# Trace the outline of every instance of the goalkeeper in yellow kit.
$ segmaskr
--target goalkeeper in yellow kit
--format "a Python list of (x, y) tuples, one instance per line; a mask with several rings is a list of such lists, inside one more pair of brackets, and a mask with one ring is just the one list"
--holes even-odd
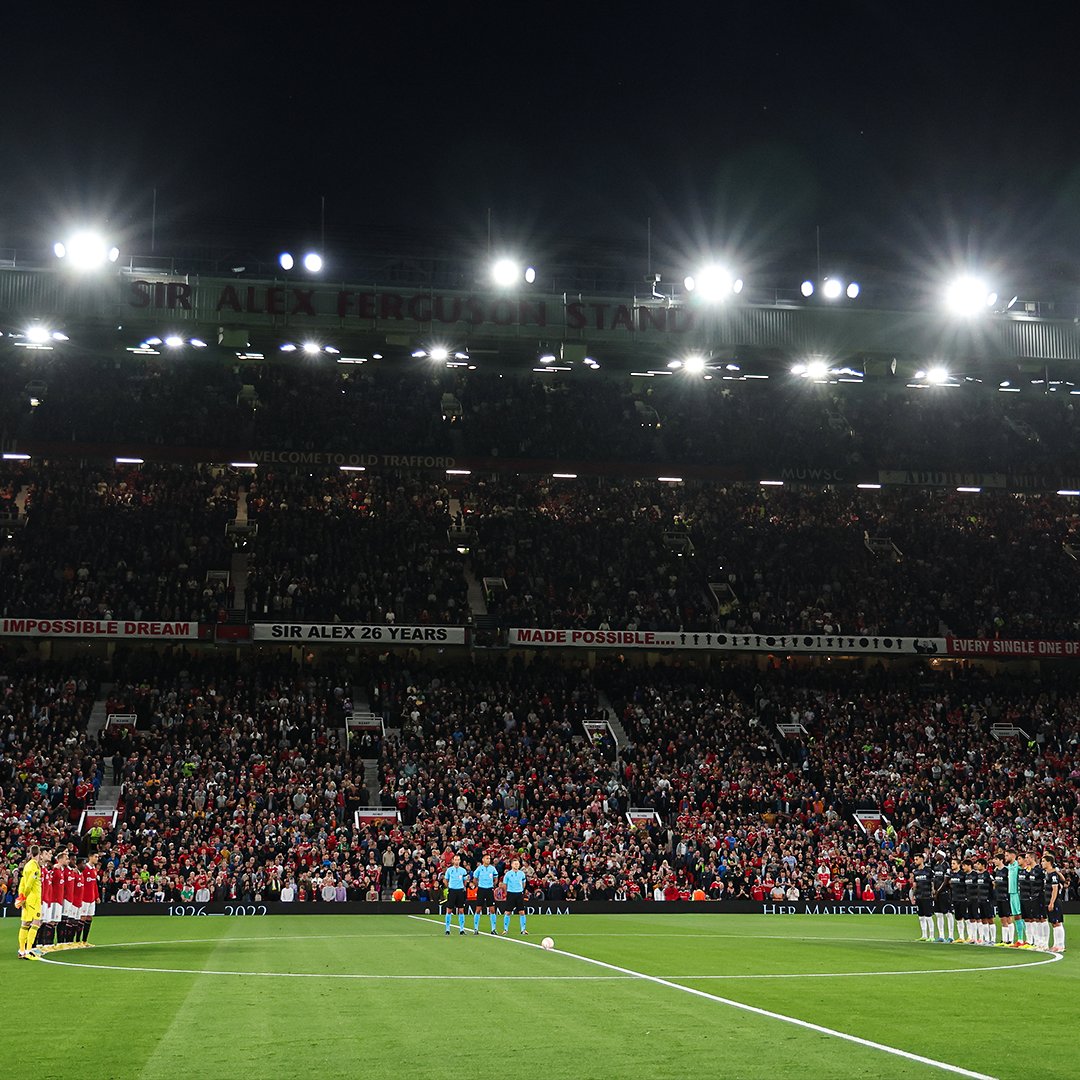
[(40, 924), (41, 914), (41, 862), (45, 859), (37, 846), (31, 846), (29, 850), (30, 857), (23, 869), (19, 884), (15, 907), (20, 910), (19, 948), (18, 955), (20, 959), (35, 959), (32, 950)]

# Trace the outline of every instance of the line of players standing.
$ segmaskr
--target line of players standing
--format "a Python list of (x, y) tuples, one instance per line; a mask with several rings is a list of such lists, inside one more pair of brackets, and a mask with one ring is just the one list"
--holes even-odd
[[(984, 858), (953, 857), (947, 866), (944, 855), (939, 852), (931, 868), (922, 854), (915, 855), (910, 900), (917, 906), (921, 941), (1009, 946), (1064, 953), (1065, 933), (1063, 914), (1064, 878), (1048, 853), (1038, 860), (1034, 852), (1007, 851), (988, 860)], [(1001, 942), (997, 940), (996, 916), (1001, 925)]]
[(85, 858), (76, 857), (66, 849), (59, 849), (54, 853), (42, 848), (37, 855), (40, 871), (40, 921), (33, 947), (20, 956), (28, 959), (54, 950), (91, 947), (88, 938), (99, 895), (97, 862), (98, 855), (92, 854)]

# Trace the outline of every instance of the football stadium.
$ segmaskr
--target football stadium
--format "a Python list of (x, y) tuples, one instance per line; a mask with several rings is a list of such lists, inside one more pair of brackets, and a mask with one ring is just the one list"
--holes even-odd
[[(99, 172), (81, 165), (66, 203), (48, 174), (85, 151), (78, 117), (117, 96), (111, 75), (86, 93), (57, 76), (76, 119), (36, 112), (34, 93), (0, 127), (29, 161), (39, 126), (64, 145), (34, 166), (0, 164), (0, 971), (12, 1012), (0, 1040), (12, 1076), (114, 1080), (170, 1078), (543, 1075), (551, 1080), (933, 1078), (1072, 1080), (1080, 1070), (1080, 540), (1080, 277), (1034, 216), (1008, 218), (1055, 254), (1005, 258), (1004, 193), (933, 263), (883, 253), (882, 233), (903, 230), (882, 208), (874, 250), (844, 251), (827, 224), (791, 240), (782, 209), (750, 226), (670, 228), (672, 195), (627, 245), (560, 231), (555, 170), (520, 225), (484, 206), (468, 234), (397, 228), (423, 169), (377, 181), (366, 238), (343, 222), (331, 175), (314, 196), (294, 176), (311, 91), (244, 105), (257, 134), (226, 151), (224, 112), (194, 90), (185, 130), (216, 128), (220, 177), (188, 136), (152, 153), (126, 142), (132, 171), (165, 157), (194, 184), (185, 203), (160, 169), (128, 218), (91, 192)], [(274, 147), (282, 202), (308, 197), (304, 229), (216, 220), (255, 144)], [(457, 141), (481, 155), (452, 191), (471, 198), (506, 146), (539, 148), (555, 129), (536, 117), (486, 144), (463, 132), (431, 144), (430, 161), (457, 161)], [(364, 150), (325, 141), (341, 122), (321, 97), (318, 132), (350, 176), (375, 167), (381, 121), (350, 105)], [(470, 95), (422, 76), (385, 122)], [(160, 94), (99, 135), (165, 129)], [(656, 141), (667, 122), (651, 83), (628, 111)], [(615, 142), (596, 137), (613, 158), (586, 178), (621, 207)], [(550, 142), (566, 158), (565, 199), (578, 190), (571, 142)], [(894, 107), (883, 93), (859, 114), (867, 130)], [(224, 87), (220, 55), (204, 81)], [(810, 189), (799, 170), (774, 182)], [(597, 86), (596, 103), (630, 94)]]

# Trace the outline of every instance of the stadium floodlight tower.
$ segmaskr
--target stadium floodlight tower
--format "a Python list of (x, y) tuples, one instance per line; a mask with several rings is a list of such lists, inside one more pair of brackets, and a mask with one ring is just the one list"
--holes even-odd
[[(323, 256), (319, 252), (309, 251), (300, 260), (303, 267), (308, 273), (316, 274), (322, 271), (324, 264)], [(290, 251), (283, 251), (279, 256), (278, 261), (282, 270), (289, 272), (296, 266), (296, 259)]]
[(53, 247), (54, 255), (72, 268), (79, 271), (90, 271), (102, 268), (108, 264), (117, 262), (120, 252), (117, 246), (108, 242), (100, 233), (92, 230), (83, 230), (73, 233), (68, 240), (56, 242)]

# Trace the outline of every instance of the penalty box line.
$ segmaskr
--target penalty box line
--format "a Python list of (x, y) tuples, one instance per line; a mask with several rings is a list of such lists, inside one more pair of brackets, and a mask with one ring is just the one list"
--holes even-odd
[[(826, 1027), (821, 1025), (724, 997), (655, 976), (579, 954), (553, 949), (558, 954), (701, 998), (749, 1013), (775, 1020), (832, 1037), (975, 1080), (996, 1080), (992, 1076), (878, 1042)], [(540, 944), (500, 935), (500, 939), (545, 951)], [(440, 925), (438, 920), (410, 914), (409, 918)]]

